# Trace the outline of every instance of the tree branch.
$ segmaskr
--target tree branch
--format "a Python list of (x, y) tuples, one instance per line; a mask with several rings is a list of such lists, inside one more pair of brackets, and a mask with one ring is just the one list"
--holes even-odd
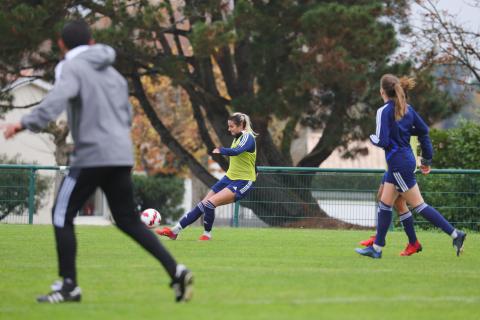
[(195, 175), (197, 177), (207, 186), (213, 185), (217, 180), (184, 148), (181, 145), (172, 135), (166, 126), (162, 122), (156, 113), (153, 107), (149, 101), (146, 95), (139, 75), (134, 75), (131, 77), (134, 89), (135, 96), (139, 101), (145, 113), (149, 119), (152, 125), (161, 137), (163, 141), (167, 146), (182, 162), (186, 164)]

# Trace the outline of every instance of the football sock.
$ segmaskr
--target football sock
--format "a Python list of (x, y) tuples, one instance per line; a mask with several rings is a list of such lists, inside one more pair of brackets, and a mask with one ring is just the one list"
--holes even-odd
[(181, 232), (180, 231), (196, 221), (204, 212), (205, 214), (204, 204), (200, 201), (193, 209), (182, 217), (178, 224), (179, 224), (180, 228), (178, 228), (175, 232), (173, 229), (171, 230), (175, 233)]
[(180, 223), (177, 223), (173, 228), (172, 226), (171, 231), (175, 234), (176, 234), (180, 233), (181, 229), (182, 231), (183, 229)]
[(451, 233), (450, 237), (451, 235), (452, 239), (456, 239), (458, 236), (457, 230), (456, 229)]
[(429, 205), (425, 203), (423, 203), (420, 205), (413, 209), (417, 213), (419, 213), (426, 219), (434, 225), (439, 228), (443, 230), (447, 234), (452, 236), (452, 234), (455, 230), (455, 229), (438, 211)]
[(392, 220), (392, 207), (387, 205), (380, 201), (379, 204), (378, 218), (376, 238), (374, 244), (378, 246), (379, 247), (384, 247), (385, 245), (385, 239)]
[(403, 226), (404, 230), (407, 235), (410, 244), (415, 244), (417, 240), (416, 233), (414, 227), (414, 221), (412, 213), (409, 211), (405, 212), (407, 213), (402, 213), (399, 217), (399, 219)]
[(208, 200), (204, 203), (205, 214), (204, 219), (204, 227), (205, 231), (210, 232), (212, 229), (215, 217), (215, 205)]

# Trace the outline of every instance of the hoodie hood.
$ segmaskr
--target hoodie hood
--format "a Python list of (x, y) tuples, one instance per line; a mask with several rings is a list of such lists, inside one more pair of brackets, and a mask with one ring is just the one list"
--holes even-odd
[(112, 65), (115, 61), (116, 55), (115, 51), (112, 47), (102, 44), (96, 44), (91, 46), (86, 50), (78, 54), (77, 59), (81, 59), (86, 61), (90, 64), (96, 69), (103, 69)]

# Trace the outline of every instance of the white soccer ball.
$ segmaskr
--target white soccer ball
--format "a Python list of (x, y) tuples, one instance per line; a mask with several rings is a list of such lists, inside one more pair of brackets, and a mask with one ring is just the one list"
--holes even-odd
[(140, 217), (142, 222), (149, 228), (153, 228), (157, 227), (160, 223), (161, 221), (161, 217), (160, 213), (156, 210), (152, 208), (148, 208), (150, 209), (146, 209), (141, 213)]

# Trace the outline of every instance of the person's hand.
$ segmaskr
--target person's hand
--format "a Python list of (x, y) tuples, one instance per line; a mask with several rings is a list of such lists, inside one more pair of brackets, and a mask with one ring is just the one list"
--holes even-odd
[(220, 154), (220, 149), (218, 148), (216, 148), (212, 150), (212, 154)]
[(431, 167), (427, 165), (420, 165), (420, 169), (423, 175), (426, 175), (430, 173), (431, 169)]
[(0, 130), (3, 130), (3, 132), (5, 139), (9, 139), (13, 137), (16, 134), (24, 129), (20, 122), (16, 122), (18, 123), (11, 123), (1, 124), (0, 126)]

